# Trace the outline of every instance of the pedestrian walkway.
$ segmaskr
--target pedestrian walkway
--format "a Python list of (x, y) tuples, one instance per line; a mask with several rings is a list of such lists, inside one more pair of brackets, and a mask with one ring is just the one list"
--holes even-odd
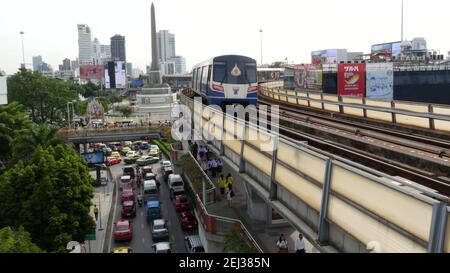
[[(294, 252), (294, 240), (298, 238), (299, 231), (289, 226), (275, 227), (268, 227), (265, 222), (253, 220), (248, 214), (246, 201), (247, 197), (246, 188), (242, 181), (239, 180), (239, 172), (237, 168), (228, 163), (228, 159), (221, 157), (219, 151), (211, 145), (208, 145), (210, 158), (219, 158), (223, 164), (223, 169), (221, 173), (218, 173), (217, 177), (212, 178), (210, 172), (207, 173), (216, 186), (217, 190), (217, 202), (207, 206), (207, 209), (210, 214), (233, 218), (241, 220), (256, 241), (265, 253), (275, 253), (279, 251), (276, 246), (276, 242), (281, 234), (284, 234), (288, 242), (289, 252)], [(232, 187), (235, 195), (232, 199), (232, 208), (228, 208), (228, 202), (225, 195), (221, 195), (218, 180), (221, 174), (223, 174), (225, 178), (229, 173), (233, 176), (234, 183), (233, 181)], [(305, 249), (307, 253), (318, 253), (311, 243), (305, 239)], [(199, 146), (206, 144), (202, 142), (197, 142)], [(185, 147), (188, 145), (182, 145)]]
[[(113, 199), (113, 195), (114, 185), (112, 181), (110, 181), (106, 186), (102, 186), (95, 188), (94, 196), (91, 202), (99, 208), (98, 220), (96, 222), (96, 240), (90, 241), (85, 241), (84, 245), (86, 252), (95, 253), (102, 253), (105, 251), (104, 247), (105, 243), (105, 239), (108, 240), (110, 239), (105, 237), (109, 234), (107, 231), (109, 216), (110, 216), (111, 206)], [(95, 216), (93, 210), (93, 205), (91, 208), (90, 214), (95, 221)]]

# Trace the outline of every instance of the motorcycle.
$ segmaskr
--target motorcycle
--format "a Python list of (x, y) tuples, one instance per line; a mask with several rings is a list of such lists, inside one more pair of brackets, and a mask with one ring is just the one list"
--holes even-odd
[(142, 207), (143, 199), (142, 201), (142, 197), (140, 194), (137, 198), (139, 208), (140, 207)]

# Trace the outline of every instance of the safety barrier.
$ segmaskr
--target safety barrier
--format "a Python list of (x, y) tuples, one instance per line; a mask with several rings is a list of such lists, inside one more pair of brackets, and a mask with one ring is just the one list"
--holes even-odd
[[(313, 210), (318, 215), (315, 220), (307, 223), (317, 232), (317, 240), (323, 244), (330, 243), (343, 251), (347, 250), (330, 233), (331, 226), (338, 226), (363, 246), (377, 244), (381, 252), (450, 252), (450, 227), (447, 220), (449, 198), (436, 193), (432, 190), (398, 177), (393, 177), (370, 168), (336, 156), (330, 157), (304, 143), (270, 134), (253, 125), (223, 114), (212, 110), (194, 109), (200, 116), (203, 130), (199, 132), (205, 138), (213, 136), (215, 142), (219, 140), (224, 150), (232, 151), (240, 157), (239, 171), (245, 172), (245, 165), (249, 164), (263, 173), (271, 177), (270, 188), (267, 193), (271, 201), (279, 201), (301, 220), (311, 217), (311, 213), (305, 212), (292, 200), (291, 195)], [(181, 102), (193, 110), (193, 100), (182, 95)], [(272, 151), (261, 151), (261, 144), (277, 148)], [(261, 188), (265, 188), (263, 181), (257, 181)], [(288, 216), (287, 211), (278, 211), (281, 215)], [(222, 120), (212, 118), (222, 116)], [(228, 140), (224, 137), (236, 137)]]
[(431, 104), (399, 101), (384, 101), (366, 98), (342, 96), (331, 94), (325, 94), (320, 92), (284, 90), (276, 87), (275, 83), (261, 84), (259, 93), (261, 96), (295, 105), (307, 106), (313, 108), (344, 114), (373, 119), (391, 123), (441, 131), (450, 132), (450, 106), (446, 105)]

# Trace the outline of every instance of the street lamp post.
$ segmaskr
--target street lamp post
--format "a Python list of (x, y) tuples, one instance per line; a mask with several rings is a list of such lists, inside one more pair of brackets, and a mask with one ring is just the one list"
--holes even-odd
[(263, 64), (263, 31), (264, 30), (260, 29), (260, 40), (261, 46), (260, 44), (261, 50), (261, 67)]
[(21, 36), (22, 48), (22, 53), (23, 59), (22, 68), (25, 68), (26, 66), (25, 62), (24, 49), (24, 41), (23, 39), (24, 31), (20, 31)]

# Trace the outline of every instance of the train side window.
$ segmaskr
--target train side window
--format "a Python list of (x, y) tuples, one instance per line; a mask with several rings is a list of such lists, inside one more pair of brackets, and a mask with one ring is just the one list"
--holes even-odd
[(207, 75), (208, 77), (208, 70), (207, 72), (208, 66), (204, 66), (202, 70), (202, 91), (206, 92), (208, 91), (208, 87), (207, 86), (208, 80)]
[(212, 65), (210, 65), (208, 66), (207, 81), (207, 92), (209, 89), (211, 78), (211, 73)]
[(196, 89), (200, 91), (200, 78), (199, 80), (200, 74), (200, 68), (201, 67), (197, 68), (196, 79)]
[(202, 83), (202, 79), (203, 69), (204, 71), (203, 67), (200, 67), (199, 70), (200, 71), (199, 76), (199, 85), (198, 90), (203, 91)]
[(195, 87), (196, 73), (196, 69), (193, 69), (192, 84), (191, 82), (192, 85), (193, 90)]

